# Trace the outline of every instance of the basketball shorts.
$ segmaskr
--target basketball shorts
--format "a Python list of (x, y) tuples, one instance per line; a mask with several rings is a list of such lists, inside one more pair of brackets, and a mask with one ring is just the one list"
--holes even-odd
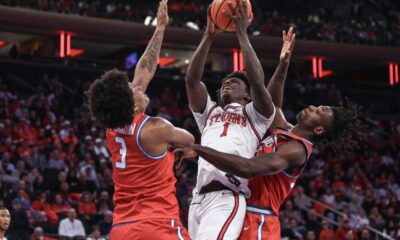
[(241, 231), (246, 209), (246, 201), (243, 194), (234, 192), (229, 190), (224, 190), (202, 194), (198, 194), (195, 189), (193, 192), (193, 197), (189, 211), (189, 222), (188, 227), (190, 238), (198, 240), (231, 240), (238, 239)]
[(172, 219), (148, 219), (144, 220), (121, 224), (117, 224), (113, 226), (110, 234), (110, 240), (148, 240), (152, 239), (163, 240), (190, 240), (189, 236), (186, 230), (178, 220)]
[(281, 232), (279, 218), (268, 208), (261, 208), (249, 205), (248, 205), (246, 209), (246, 214), (241, 234), (239, 240), (281, 240)]

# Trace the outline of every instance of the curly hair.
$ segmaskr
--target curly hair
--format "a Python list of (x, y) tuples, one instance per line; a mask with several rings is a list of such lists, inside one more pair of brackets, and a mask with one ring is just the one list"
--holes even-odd
[(327, 146), (332, 149), (337, 158), (343, 158), (351, 156), (354, 151), (360, 148), (360, 143), (365, 139), (366, 135), (366, 126), (363, 122), (361, 118), (361, 107), (357, 105), (352, 103), (347, 100), (345, 104), (342, 100), (338, 107), (331, 107), (333, 114), (333, 122), (332, 127), (325, 136), (325, 141), (327, 141)]
[(93, 82), (86, 94), (89, 101), (89, 107), (92, 118), (102, 127), (111, 128), (119, 128), (130, 124), (134, 117), (134, 104), (133, 93), (129, 86), (129, 83), (127, 74), (115, 69), (107, 72)]

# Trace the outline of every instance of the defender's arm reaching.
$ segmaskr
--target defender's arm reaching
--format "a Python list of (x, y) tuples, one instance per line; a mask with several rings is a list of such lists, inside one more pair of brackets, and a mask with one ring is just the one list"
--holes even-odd
[(144, 53), (138, 62), (135, 72), (133, 82), (130, 84), (134, 87), (140, 86), (142, 91), (145, 92), (156, 71), (162, 43), (165, 30), (168, 24), (169, 19), (168, 12), (168, 5), (167, 7), (168, 0), (161, 0), (159, 6), (157, 14), (157, 26), (155, 31)]

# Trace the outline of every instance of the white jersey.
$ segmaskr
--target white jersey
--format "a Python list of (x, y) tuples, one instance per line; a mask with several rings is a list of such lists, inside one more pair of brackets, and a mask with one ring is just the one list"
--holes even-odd
[[(208, 97), (206, 107), (204, 113), (197, 113), (193, 112), (196, 121), (201, 133), (201, 145), (226, 153), (238, 155), (249, 159), (255, 155), (258, 145), (270, 126), (274, 118), (275, 112), (268, 118), (257, 112), (252, 102), (244, 106), (237, 103), (232, 103), (223, 107), (219, 106)], [(244, 193), (246, 197), (250, 197), (250, 191), (248, 187), (248, 180), (240, 178), (228, 173), (221, 171), (203, 159), (199, 157), (198, 166), (198, 171), (196, 188), (199, 192), (202, 187), (214, 180), (219, 181), (232, 190)]]

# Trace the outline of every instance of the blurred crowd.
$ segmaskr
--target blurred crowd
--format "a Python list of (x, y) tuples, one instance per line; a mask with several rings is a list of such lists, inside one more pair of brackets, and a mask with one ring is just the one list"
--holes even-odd
[[(288, 29), (289, 25), (294, 26), (300, 39), (304, 39), (334, 42), (381, 45), (400, 46), (400, 3), (396, 0), (386, 0), (382, 1), (374, 0), (310, 0), (306, 1), (298, 0), (284, 0), (280, 1), (252, 1), (255, 20), (249, 30), (254, 35), (281, 36), (281, 29)], [(156, 14), (156, 1), (135, 0), (134, 2), (126, 0), (115, 1), (93, 0), (41, 0), (37, 1), (27, 0), (0, 0), (0, 4), (4, 5), (21, 7), (67, 14), (115, 19), (126, 21), (132, 21), (151, 24)], [(193, 29), (204, 29), (206, 12), (210, 0), (170, 0), (169, 5), (171, 20), (171, 25), (178, 27), (189, 27)]]
[[(106, 239), (112, 225), (112, 205), (113, 185), (110, 157), (104, 138), (104, 131), (93, 124), (87, 111), (84, 93), (93, 79), (76, 74), (74, 79), (63, 80), (60, 75), (43, 73), (38, 74), (18, 72), (0, 75), (0, 159), (0, 206), (5, 206), (11, 210), (11, 224), (7, 234), (14, 239), (39, 239), (44, 234), (50, 239), (63, 236), (79, 239)], [(374, 117), (377, 122), (363, 147), (353, 158), (341, 160), (335, 159), (330, 151), (317, 146), (309, 163), (292, 196), (281, 209), (282, 236), (292, 239), (374, 239), (374, 234), (365, 227), (370, 226), (395, 238), (400, 239), (400, 188), (399, 184), (400, 168), (400, 119), (379, 120), (381, 109), (377, 107), (366, 109), (366, 113)], [(199, 137), (197, 127), (188, 108), (182, 81), (164, 82), (156, 79), (148, 91), (152, 101), (147, 111), (150, 115), (166, 118), (176, 125), (187, 129)], [(336, 102), (341, 91), (333, 85), (305, 78), (301, 79), (289, 79), (286, 92), (285, 115), (294, 122), (296, 112), (307, 104), (328, 104)], [(180, 204), (183, 222), (187, 222), (187, 216), (192, 190), (196, 180), (197, 162), (186, 161), (176, 170), (178, 199)], [(328, 205), (344, 213), (339, 216), (329, 210)], [(320, 201), (323, 205), (311, 201), (307, 196)], [(340, 222), (339, 226), (332, 225), (331, 221)], [(320, 220), (319, 215), (326, 216), (325, 220)], [(24, 79), (28, 82), (30, 86), (23, 85)]]

